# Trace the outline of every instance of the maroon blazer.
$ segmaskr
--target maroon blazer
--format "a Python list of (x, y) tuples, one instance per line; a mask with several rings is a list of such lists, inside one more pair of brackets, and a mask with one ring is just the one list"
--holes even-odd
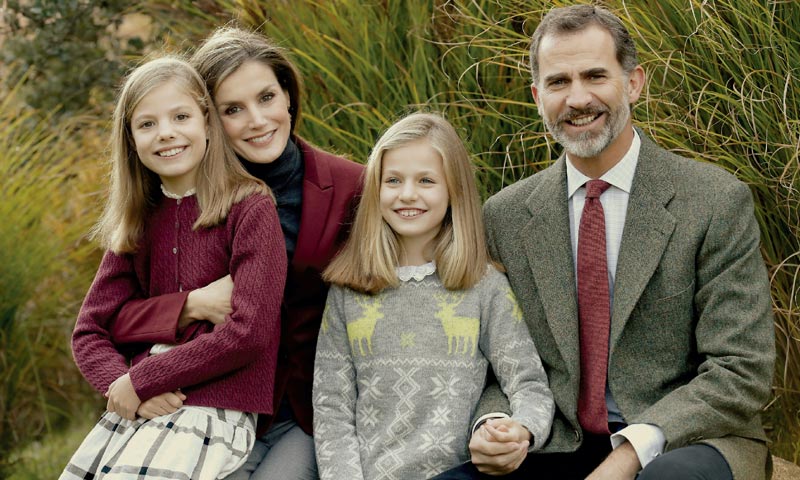
[[(339, 249), (348, 232), (362, 186), (364, 166), (315, 148), (299, 137), (294, 137), (295, 142), (301, 150), (304, 163), (304, 174), (300, 226), (295, 253), (289, 265), (282, 309), (281, 342), (273, 404), (277, 410), (286, 395), (297, 422), (306, 433), (312, 434), (312, 413), (311, 394), (316, 343), (328, 289), (321, 278), (321, 273)], [(182, 340), (177, 326), (179, 317), (189, 291), (127, 302), (117, 315), (112, 328), (112, 339), (116, 344), (138, 343), (178, 343)], [(271, 418), (260, 418), (259, 431), (264, 432), (272, 422)]]

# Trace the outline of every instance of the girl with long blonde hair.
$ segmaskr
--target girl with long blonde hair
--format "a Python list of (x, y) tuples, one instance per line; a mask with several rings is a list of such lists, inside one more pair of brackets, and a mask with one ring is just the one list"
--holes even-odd
[(454, 128), (440, 115), (417, 112), (398, 121), (378, 140), (368, 160), (363, 194), (348, 243), (323, 274), (332, 284), (318, 341), (313, 399), (316, 454), (321, 479), (428, 478), (468, 460), (469, 425), (491, 365), (511, 403), (513, 426), (529, 434), (521, 448), (539, 449), (548, 437), (553, 411), (553, 401), (541, 363), (505, 276), (491, 264), (484, 239), (480, 205), (469, 155)]
[[(260, 416), (257, 442), (249, 459), (230, 479), (249, 479), (312, 480), (317, 478), (312, 431), (311, 393), (315, 347), (328, 287), (321, 279), (321, 273), (339, 249), (351, 223), (353, 207), (360, 190), (363, 166), (315, 146), (298, 134), (304, 97), (302, 77), (286, 51), (271, 39), (257, 32), (226, 25), (214, 31), (193, 51), (190, 61), (204, 79), (221, 119), (225, 133), (245, 170), (270, 186), (275, 197), (289, 264), (283, 299), (280, 354), (273, 399), (274, 414)], [(111, 333), (116, 342), (126, 344), (177, 338), (186, 326), (197, 321), (222, 322), (230, 311), (231, 277), (226, 275), (200, 288), (130, 302), (120, 310)]]
[[(174, 56), (149, 61), (134, 70), (127, 78), (119, 94), (113, 122), (111, 186), (105, 211), (93, 232), (107, 250), (81, 308), (71, 342), (76, 363), (87, 380), (107, 398), (107, 410), (66, 466), (60, 478), (125, 478), (138, 474), (163, 478), (217, 479), (232, 473), (245, 461), (254, 443), (257, 414), (273, 414), (272, 398), (280, 333), (280, 304), (287, 266), (282, 235), (270, 189), (243, 169), (227, 141), (202, 77), (185, 61)], [(223, 324), (194, 323), (175, 341), (147, 342), (121, 347), (111, 340), (110, 331), (117, 312), (128, 302), (199, 287), (227, 274), (237, 280), (232, 292), (232, 310)]]

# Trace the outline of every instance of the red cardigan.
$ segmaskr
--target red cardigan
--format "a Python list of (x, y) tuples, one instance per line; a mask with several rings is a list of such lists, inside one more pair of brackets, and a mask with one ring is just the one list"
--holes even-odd
[[(313, 147), (298, 137), (294, 137), (301, 150), (304, 163), (304, 172), (300, 226), (295, 254), (290, 263), (282, 309), (282, 334), (279, 360), (273, 404), (279, 406), (285, 393), (292, 408), (296, 421), (306, 433), (312, 434), (312, 415), (311, 392), (316, 343), (328, 288), (321, 280), (321, 273), (336, 253), (349, 229), (349, 225), (362, 188), (363, 165), (333, 155)], [(171, 343), (176, 340), (178, 320), (188, 292), (184, 292), (140, 301), (128, 302), (119, 313), (112, 332), (114, 341), (120, 343), (140, 342)], [(271, 417), (260, 421), (260, 431), (264, 431), (271, 422)]]
[[(192, 226), (198, 215), (196, 196), (175, 200), (164, 197), (149, 219), (138, 251), (133, 254), (106, 253), (79, 313), (72, 339), (74, 358), (83, 375), (102, 394), (115, 379), (128, 372), (138, 397), (143, 401), (162, 393), (181, 389), (187, 396), (185, 404), (233, 409), (247, 412), (273, 413), (273, 381), (275, 376), (280, 332), (279, 314), (286, 273), (285, 248), (276, 210), (272, 201), (264, 195), (253, 195), (233, 206), (225, 222), (219, 226), (193, 231)], [(197, 322), (187, 329), (184, 343), (167, 352), (153, 356), (146, 355), (151, 343), (134, 345), (131, 351), (137, 357), (130, 369), (126, 358), (111, 340), (110, 323), (118, 311), (133, 300), (157, 297), (200, 287), (228, 273), (235, 279), (232, 301), (233, 310), (225, 324), (215, 329), (209, 322)]]

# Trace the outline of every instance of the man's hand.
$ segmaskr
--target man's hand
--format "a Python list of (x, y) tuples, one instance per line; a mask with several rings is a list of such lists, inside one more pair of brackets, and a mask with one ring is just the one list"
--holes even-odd
[(615, 449), (585, 480), (623, 480), (634, 479), (641, 468), (638, 457), (632, 445), (626, 441)]
[(141, 402), (133, 387), (129, 374), (127, 373), (111, 383), (105, 395), (107, 399), (107, 411), (116, 413), (122, 417), (131, 420), (135, 420), (136, 416), (136, 412)]
[(152, 419), (159, 416), (173, 413), (183, 406), (183, 402), (187, 397), (179, 390), (175, 392), (167, 392), (156, 396), (147, 400), (141, 404), (136, 412), (138, 416), (148, 419)]
[(480, 472), (490, 475), (503, 475), (513, 472), (519, 467), (526, 457), (531, 438), (530, 432), (524, 427), (510, 418), (488, 419), (472, 436), (469, 446), (472, 462)]
[(209, 321), (216, 325), (224, 323), (227, 315), (232, 313), (231, 298), (234, 284), (230, 275), (226, 275), (202, 288), (190, 292), (187, 297), (186, 302), (181, 312), (178, 325), (179, 329), (185, 328), (194, 321), (203, 320)]

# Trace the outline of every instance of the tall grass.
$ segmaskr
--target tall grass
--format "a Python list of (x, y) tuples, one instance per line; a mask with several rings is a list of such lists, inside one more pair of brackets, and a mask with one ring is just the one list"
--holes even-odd
[[(248, 27), (261, 29), (289, 50), (307, 79), (301, 135), (320, 146), (363, 162), (379, 133), (401, 114), (423, 107), (444, 112), (466, 139), (474, 157), (484, 197), (548, 165), (560, 152), (545, 133), (530, 96), (527, 57), (529, 38), (544, 13), (552, 7), (574, 3), (557, 0), (370, 0), (366, 1), (324, 0), (150, 0), (140, 6), (164, 28), (168, 48), (190, 48), (215, 27), (234, 17)], [(634, 112), (637, 124), (666, 148), (729, 169), (752, 188), (762, 235), (762, 251), (771, 276), (778, 353), (773, 398), (764, 414), (774, 453), (798, 463), (800, 457), (800, 311), (798, 307), (800, 212), (797, 181), (800, 140), (800, 84), (800, 2), (781, 0), (609, 0), (603, 3), (622, 17), (634, 36), (649, 80)], [(19, 114), (11, 92), (0, 106), (0, 190), (3, 194), (0, 229), (0, 446), (0, 460), (10, 445), (56, 429), (76, 412), (68, 405), (94, 398), (73, 367), (68, 348), (68, 335), (97, 260), (97, 252), (80, 239), (95, 216), (98, 197), (91, 195), (104, 186), (100, 164), (105, 144), (101, 126), (46, 125)]]
[(10, 450), (42, 434), (62, 427), (82, 401), (83, 381), (72, 364), (68, 340), (79, 298), (76, 285), (87, 283), (81, 279), (89, 252), (81, 243), (79, 231), (85, 228), (82, 212), (86, 205), (75, 185), (75, 180), (86, 177), (87, 172), (76, 170), (88, 153), (83, 149), (91, 143), (74, 141), (70, 134), (79, 134), (74, 124), (53, 128), (48, 119), (41, 120), (15, 101), (17, 91), (13, 89), (5, 95), (0, 107), (0, 190), (4, 193), (0, 206), (0, 360), (0, 477), (4, 477), (10, 461)]
[[(319, 145), (364, 161), (378, 133), (403, 112), (422, 107), (443, 111), (463, 134), (474, 151), (484, 197), (547, 165), (559, 152), (545, 134), (529, 92), (527, 53), (529, 38), (544, 13), (552, 7), (575, 3), (556, 0), (346, 1), (207, 1), (201, 8), (186, 0), (152, 3), (180, 7), (185, 17), (161, 16), (176, 38), (192, 38), (182, 46), (198, 41), (209, 29), (231, 18), (260, 29), (290, 50), (306, 77), (308, 94), (301, 133)], [(778, 355), (773, 398), (764, 414), (774, 453), (797, 462), (800, 458), (800, 312), (797, 307), (800, 222), (797, 184), (800, 137), (800, 84), (800, 3), (780, 0), (610, 0), (602, 3), (622, 17), (635, 39), (649, 80), (635, 110), (636, 123), (666, 148), (728, 169), (751, 187), (762, 232), (762, 251), (771, 275)]]

